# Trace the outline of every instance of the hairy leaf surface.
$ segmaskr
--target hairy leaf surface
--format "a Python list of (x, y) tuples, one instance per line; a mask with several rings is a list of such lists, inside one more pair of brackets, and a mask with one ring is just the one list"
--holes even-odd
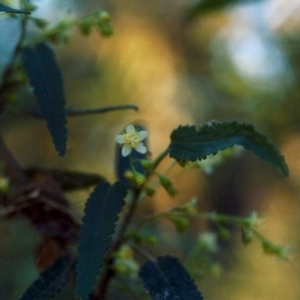
[(75, 265), (73, 259), (69, 256), (65, 256), (55, 261), (50, 267), (49, 267), (42, 272), (40, 276), (27, 290), (23, 295), (20, 300), (45, 300), (52, 299), (56, 294), (60, 292), (63, 287), (70, 279), (72, 274), (75, 270)]
[(140, 276), (142, 279), (146, 290), (153, 300), (183, 300), (185, 299), (202, 300), (203, 298), (201, 294), (198, 290), (194, 282), (188, 273), (183, 267), (177, 258), (169, 256), (163, 257), (158, 257), (156, 261), (149, 261), (144, 264), (141, 268), (140, 272)]
[(37, 99), (41, 112), (47, 123), (48, 129), (53, 139), (53, 142), (56, 149), (60, 156), (64, 155), (66, 151), (67, 138), (65, 102), (63, 83), (61, 73), (52, 50), (48, 45), (43, 43), (33, 46), (35, 47), (28, 47), (24, 49), (22, 55), (23, 63), (35, 96)]
[(192, 161), (204, 159), (210, 154), (216, 154), (218, 151), (234, 145), (241, 145), (246, 149), (251, 151), (257, 156), (263, 160), (280, 169), (284, 176), (288, 176), (288, 168), (285, 162), (284, 158), (271, 142), (267, 138), (265, 135), (255, 130), (252, 124), (240, 123), (235, 121), (227, 122), (215, 122), (204, 123), (198, 130), (195, 126), (180, 126), (171, 133), (171, 142), (169, 146), (169, 155), (179, 161)]
[(15, 13), (30, 14), (30, 12), (25, 11), (12, 8), (7, 6), (3, 4), (0, 4), (0, 12)]
[(115, 228), (115, 224), (118, 219), (118, 215), (121, 211), (125, 202), (126, 190), (122, 183), (118, 182), (111, 186), (108, 182), (103, 182), (98, 185), (90, 196), (86, 204), (84, 217), (82, 226), (80, 230), (80, 236), (78, 249), (79, 255), (77, 267), (77, 285), (76, 294), (84, 300), (87, 300), (96, 282), (96, 278), (99, 274), (103, 263), (106, 252), (110, 244)]

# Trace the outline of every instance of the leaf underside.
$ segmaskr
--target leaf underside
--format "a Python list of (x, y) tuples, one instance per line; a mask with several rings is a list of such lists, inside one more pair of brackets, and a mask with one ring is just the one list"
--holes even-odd
[(13, 13), (29, 14), (31, 13), (26, 11), (25, 11), (12, 8), (7, 6), (3, 4), (0, 4), (0, 12)]
[(101, 182), (94, 190), (87, 201), (85, 209), (85, 213), (82, 226), (80, 230), (80, 236), (78, 250), (79, 255), (77, 267), (77, 283), (76, 294), (84, 300), (87, 300), (96, 282), (96, 278), (99, 274), (103, 263), (106, 252), (111, 242), (112, 236), (115, 230), (115, 224), (118, 219), (118, 215), (121, 211), (124, 205), (124, 199), (126, 195), (126, 190), (122, 183), (118, 182), (111, 186), (108, 182)]
[(289, 171), (284, 159), (284, 158), (272, 143), (268, 139), (265, 135), (255, 130), (252, 124), (240, 123), (235, 121), (227, 122), (219, 122), (216, 121), (205, 123), (198, 129), (194, 126), (180, 126), (171, 133), (171, 142), (168, 149), (170, 156), (179, 161), (192, 161), (205, 159), (209, 154), (215, 154), (220, 150), (236, 145), (241, 145), (247, 150), (251, 151), (257, 156), (263, 160), (280, 169), (284, 176), (288, 176)]
[(183, 300), (185, 299), (202, 300), (203, 298), (201, 294), (198, 290), (194, 282), (188, 273), (183, 267), (177, 258), (169, 256), (163, 257), (158, 257), (156, 261), (148, 261), (142, 266), (139, 274), (142, 279), (144, 285), (147, 292), (148, 292), (152, 299), (157, 300)]
[(60, 156), (64, 155), (66, 151), (67, 135), (66, 123), (67, 123), (65, 107), (66, 100), (65, 102), (63, 83), (61, 73), (52, 50), (48, 45), (41, 43), (43, 44), (38, 44), (33, 47), (28, 47), (23, 50), (22, 56), (23, 64), (31, 85), (33, 88), (33, 92), (37, 100), (41, 112), (47, 123), (47, 126), (53, 139), (53, 142), (56, 149)]
[(40, 276), (27, 290), (23, 295), (20, 300), (45, 300), (52, 299), (56, 294), (60, 292), (64, 285), (66, 285), (70, 279), (72, 274), (75, 270), (75, 265), (72, 257), (67, 255), (67, 256), (62, 257), (57, 260), (49, 267), (42, 272)]

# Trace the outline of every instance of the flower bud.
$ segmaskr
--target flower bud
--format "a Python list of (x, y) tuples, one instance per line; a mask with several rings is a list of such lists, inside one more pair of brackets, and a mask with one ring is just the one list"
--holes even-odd
[(161, 175), (159, 177), (159, 181), (162, 186), (167, 190), (169, 188), (173, 187), (173, 185), (169, 178), (165, 176)]
[(173, 188), (175, 187), (171, 187), (167, 189), (166, 188), (167, 193), (171, 196), (174, 197), (177, 193), (178, 192), (177, 189)]
[(102, 36), (109, 37), (114, 34), (113, 28), (110, 23), (106, 23), (99, 25), (98, 28)]
[(122, 246), (120, 250), (117, 252), (117, 256), (120, 258), (132, 258), (133, 256), (133, 252), (131, 248), (125, 245), (126, 246)]
[(99, 14), (99, 18), (100, 22), (105, 23), (109, 23), (111, 21), (111, 17), (109, 13), (105, 11), (101, 11)]
[(31, 18), (31, 19), (38, 28), (43, 29), (47, 27), (49, 23), (46, 19), (40, 18)]
[(83, 21), (78, 24), (79, 28), (79, 29), (84, 36), (88, 36), (90, 34), (92, 26), (90, 22), (85, 20)]
[(155, 246), (157, 244), (158, 240), (158, 238), (156, 236), (150, 235), (148, 236), (147, 236), (146, 240), (151, 246)]
[(229, 230), (227, 228), (221, 227), (219, 230), (219, 235), (221, 239), (225, 240), (229, 240), (231, 236), (231, 234)]
[(187, 228), (189, 224), (189, 220), (186, 218), (175, 218), (177, 219), (173, 220), (177, 231), (179, 233), (183, 233)]
[(146, 183), (146, 178), (143, 174), (139, 173), (135, 173), (134, 176), (134, 182), (136, 183), (137, 187), (140, 187)]
[(247, 245), (252, 242), (253, 232), (250, 230), (243, 227), (242, 227), (241, 231), (242, 235), (241, 234), (242, 241), (244, 245)]
[(190, 214), (192, 215), (197, 213), (197, 209), (196, 207), (197, 201), (198, 199), (196, 198), (191, 199), (189, 202), (188, 202), (177, 208), (180, 210), (180, 211), (185, 213)]
[(152, 163), (148, 160), (144, 159), (145, 160), (141, 160), (140, 162), (144, 170), (148, 171), (152, 171), (153, 169)]
[(128, 170), (126, 172), (125, 170), (124, 176), (125, 178), (131, 181), (134, 181), (134, 173), (132, 171)]
[(175, 196), (177, 194), (177, 190), (174, 187), (172, 183), (168, 177), (161, 175), (160, 174), (158, 178), (160, 183), (166, 191), (170, 196)]
[(156, 192), (155, 189), (151, 188), (153, 187), (146, 186), (145, 185), (144, 190), (147, 195), (147, 196), (152, 197), (155, 193)]
[(209, 232), (205, 232), (201, 234), (200, 234), (198, 238), (198, 242), (197, 243), (200, 249), (212, 252), (216, 252), (218, 250), (217, 239), (216, 235), (213, 233)]

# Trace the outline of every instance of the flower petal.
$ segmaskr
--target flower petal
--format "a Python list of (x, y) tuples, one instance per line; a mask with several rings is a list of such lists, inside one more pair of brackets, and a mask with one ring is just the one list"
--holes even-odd
[(141, 132), (140, 130), (137, 134), (139, 138), (140, 141), (141, 139), (141, 141), (148, 137), (149, 133), (147, 131), (143, 130)]
[(125, 144), (124, 144), (122, 148), (122, 156), (125, 157), (129, 155), (130, 154), (132, 149), (129, 145)]
[(136, 145), (135, 150), (140, 153), (143, 154), (145, 154), (147, 152), (147, 148), (142, 144), (144, 143), (140, 143)]
[(134, 133), (136, 131), (134, 126), (131, 124), (129, 124), (126, 128), (126, 130), (125, 128), (126, 133)]
[(124, 144), (125, 142), (125, 136), (123, 133), (122, 135), (118, 135), (116, 138), (116, 142), (120, 144)]

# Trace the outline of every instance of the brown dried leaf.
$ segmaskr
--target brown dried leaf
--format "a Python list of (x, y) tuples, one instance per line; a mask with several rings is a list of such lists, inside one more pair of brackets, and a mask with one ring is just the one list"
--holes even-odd
[(14, 200), (15, 211), (27, 217), (36, 229), (36, 230), (45, 235), (62, 239), (63, 241), (68, 242), (78, 242), (79, 226), (73, 217), (67, 200), (58, 189), (49, 189), (44, 186), (32, 184), (22, 190)]

